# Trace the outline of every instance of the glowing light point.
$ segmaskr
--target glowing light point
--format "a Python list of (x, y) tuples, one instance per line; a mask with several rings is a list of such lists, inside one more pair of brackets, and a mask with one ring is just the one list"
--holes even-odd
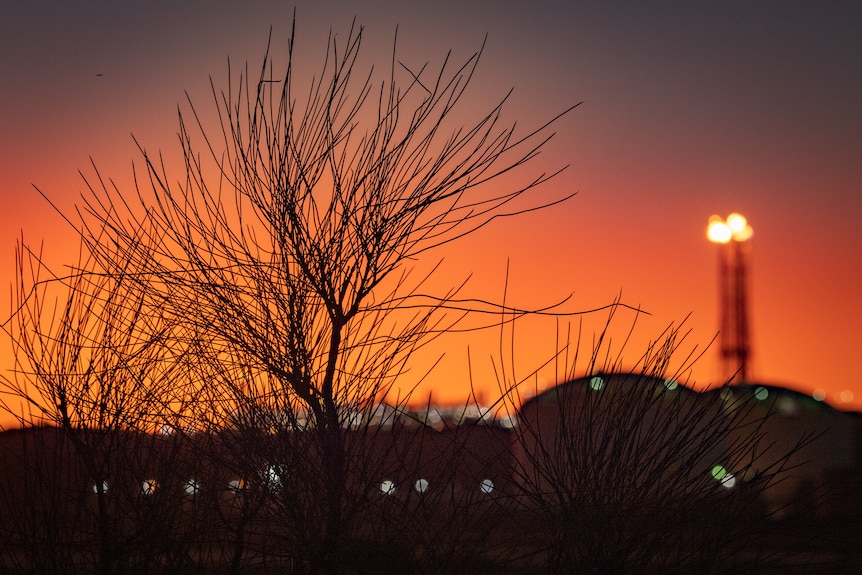
[(826, 394), (825, 390), (821, 388), (818, 388), (813, 391), (812, 396), (816, 401), (821, 401), (825, 400), (826, 396)]
[(387, 480), (382, 481), (379, 488), (384, 495), (390, 495), (394, 494), (395, 490), (395, 483), (391, 480), (387, 479)]
[(666, 378), (664, 381), (664, 386), (668, 391), (672, 391), (677, 389), (678, 385), (678, 383), (675, 379), (671, 378)]
[(190, 495), (194, 495), (198, 492), (199, 488), (199, 483), (194, 479), (190, 479), (185, 482), (184, 486), (184, 490), (186, 494)]
[(600, 391), (605, 387), (605, 383), (602, 377), (598, 376), (593, 376), (590, 380), (589, 384), (591, 389), (595, 391)]
[(728, 243), (732, 237), (732, 232), (729, 226), (718, 216), (713, 215), (710, 218), (707, 230), (707, 236), (709, 240), (715, 243)]
[(732, 213), (724, 221), (720, 216), (712, 215), (709, 219), (707, 230), (707, 236), (709, 240), (715, 243), (721, 243), (725, 244), (731, 241), (742, 242), (746, 241), (753, 236), (753, 228), (749, 225), (747, 220), (743, 215), (736, 213)]
[(769, 395), (769, 390), (764, 387), (760, 386), (755, 389), (754, 396), (758, 401), (763, 401), (767, 399)]
[(429, 483), (427, 479), (421, 478), (415, 482), (414, 487), (415, 491), (421, 494), (427, 491), (429, 487)]
[(776, 408), (780, 414), (787, 417), (791, 417), (797, 414), (798, 410), (797, 403), (790, 397), (783, 396), (778, 398), (775, 404)]
[(141, 489), (142, 494), (148, 496), (153, 495), (158, 485), (156, 480), (152, 479), (147, 479), (142, 482)]
[(275, 465), (271, 465), (267, 467), (265, 480), (268, 485), (272, 487), (277, 487), (281, 485), (281, 473), (279, 468)]
[(740, 214), (736, 213), (728, 215), (727, 224), (732, 234), (732, 239), (735, 241), (747, 241), (753, 234), (753, 229), (748, 223), (746, 218)]
[(507, 414), (497, 419), (498, 424), (505, 429), (512, 429), (517, 427), (518, 423), (517, 414)]
[(728, 471), (723, 465), (716, 465), (711, 469), (711, 474), (714, 479), (720, 482), (723, 487), (730, 489), (734, 487), (736, 483), (736, 479), (734, 475)]
[(484, 494), (490, 494), (494, 489), (494, 484), (492, 480), (485, 478), (480, 483), (480, 491)]

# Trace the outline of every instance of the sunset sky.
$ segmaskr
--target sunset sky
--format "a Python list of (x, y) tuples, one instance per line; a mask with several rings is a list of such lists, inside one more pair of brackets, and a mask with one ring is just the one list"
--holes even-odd
[[(754, 379), (803, 391), (825, 390), (827, 402), (843, 409), (862, 410), (862, 293), (862, 4), (851, 2), (550, 2), (480, 1), (376, 2), (297, 2), (298, 61), (311, 74), (321, 60), (329, 29), (345, 36), (354, 17), (365, 27), (364, 59), (385, 69), (397, 25), (399, 59), (418, 67), (424, 61), (440, 62), (449, 49), (461, 60), (487, 42), (469, 101), (478, 114), (515, 87), (505, 119), (528, 129), (578, 101), (584, 103), (555, 126), (557, 134), (533, 166), (536, 173), (570, 166), (538, 193), (549, 199), (577, 190), (576, 198), (548, 210), (498, 222), (446, 252), (437, 279), (454, 285), (472, 274), (466, 294), (501, 299), (508, 270), (508, 303), (525, 307), (543, 306), (573, 294), (566, 309), (592, 309), (620, 298), (651, 313), (639, 319), (624, 353), (632, 365), (665, 326), (683, 321), (691, 331), (682, 348), (703, 350), (718, 330), (717, 253), (704, 235), (709, 215), (742, 212), (753, 225), (751, 307)], [(294, 5), (277, 0), (152, 0), (145, 2), (37, 0), (5, 4), (0, 19), (0, 286), (13, 282), (15, 241), (23, 233), (28, 244), (44, 242), (51, 261), (73, 259), (74, 233), (35, 190), (36, 185), (62, 209), (71, 210), (84, 185), (77, 170), (92, 174), (90, 159), (122, 185), (129, 183), (135, 151), (131, 133), (149, 149), (176, 154), (177, 105), (188, 95), (202, 107), (210, 106), (208, 77), (225, 78), (226, 62), (259, 64), (271, 26), (276, 56), (289, 36)], [(468, 344), (475, 383), (489, 398), (495, 392), (488, 359), (499, 352), (498, 332), (444, 339), (433, 352), (447, 355), (427, 385), (439, 401), (455, 401), (466, 393)], [(525, 376), (555, 349), (555, 323), (546, 318), (515, 327), (516, 373)], [(719, 382), (717, 346), (712, 346), (689, 375), (700, 386)], [(611, 326), (617, 343), (630, 331), (633, 313), (620, 311)], [(582, 317), (586, 342), (605, 323), (605, 312)], [(9, 315), (9, 287), (2, 289), (3, 319)]]

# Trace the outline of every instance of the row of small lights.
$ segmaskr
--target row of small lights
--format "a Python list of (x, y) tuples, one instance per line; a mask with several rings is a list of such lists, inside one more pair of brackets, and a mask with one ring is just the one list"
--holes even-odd
[[(589, 382), (589, 387), (594, 391), (602, 391), (606, 385), (605, 379), (600, 376), (593, 376)], [(673, 391), (677, 389), (679, 385), (676, 379), (671, 378), (667, 378), (662, 381), (664, 386), (667, 391)]]
[[(145, 479), (141, 485), (141, 495), (153, 495), (158, 487), (160, 483), (154, 479)], [(188, 495), (195, 495), (199, 488), (199, 484), (195, 479), (190, 479), (184, 483), (184, 490)], [(234, 480), (229, 483), (229, 488), (233, 491), (238, 491), (244, 488), (244, 483), (240, 480)], [(106, 481), (101, 481), (101, 493), (107, 493), (110, 484)], [(99, 485), (95, 483), (92, 487), (93, 493), (99, 493)]]
[[(792, 400), (786, 397), (779, 397), (779, 403), (776, 404), (780, 411), (795, 411)], [(770, 393), (767, 387), (759, 386), (754, 389), (754, 398), (759, 401), (764, 401), (769, 398)], [(848, 403), (853, 401), (854, 395), (852, 391), (843, 389), (838, 398), (841, 403)], [(811, 397), (820, 403), (826, 399), (826, 391), (819, 387), (812, 392)], [(724, 388), (721, 393), (721, 397), (726, 400), (733, 396), (730, 388)]]
[[(141, 495), (153, 495), (160, 484), (154, 479), (145, 479), (141, 485)], [(380, 483), (379, 488), (384, 495), (392, 495), (395, 493), (396, 485), (394, 481), (387, 479)], [(494, 483), (491, 479), (485, 478), (479, 482), (479, 490), (484, 494), (488, 494), (492, 493), (495, 487)], [(228, 483), (229, 490), (236, 493), (246, 489), (247, 485), (245, 481), (236, 478)], [(420, 494), (426, 493), (430, 487), (430, 482), (424, 478), (420, 478), (413, 485), (415, 491)], [(184, 483), (184, 490), (188, 495), (192, 495), (196, 494), (200, 487), (198, 481), (191, 479)], [(107, 481), (103, 481), (101, 487), (102, 493), (107, 493), (109, 485)], [(98, 485), (93, 485), (93, 492), (98, 494), (99, 490)]]
[[(838, 395), (838, 401), (841, 403), (849, 403), (853, 401), (855, 397), (853, 392), (849, 390), (842, 390)], [(824, 401), (827, 395), (825, 390), (821, 388), (813, 390), (812, 396), (815, 400), (820, 401)]]
[[(723, 466), (719, 465), (715, 465), (711, 470), (711, 475), (715, 480), (719, 481), (723, 488), (730, 489), (736, 486), (736, 477)], [(394, 495), (396, 489), (396, 485), (394, 481), (388, 479), (381, 482), (379, 487), (381, 492), (385, 495)], [(427, 479), (421, 478), (414, 483), (413, 488), (417, 493), (422, 494), (428, 491), (430, 484)], [(485, 478), (479, 484), (479, 489), (484, 494), (489, 494), (493, 492), (495, 486), (492, 480)]]
[[(724, 487), (729, 489), (734, 487), (736, 483), (736, 477), (721, 465), (715, 465), (711, 471), (711, 475)], [(394, 481), (386, 479), (379, 486), (380, 491), (385, 495), (394, 495), (396, 486)], [(142, 482), (142, 493), (146, 495), (152, 495), (155, 491), (158, 484), (155, 480), (150, 479)], [(605, 388), (605, 380), (599, 376), (595, 376), (590, 379), (589, 387), (595, 391), (600, 391)], [(426, 493), (430, 486), (428, 479), (420, 478), (413, 485), (415, 491), (420, 494)], [(494, 482), (487, 478), (480, 481), (479, 488), (482, 493), (489, 494), (494, 491)], [(761, 385), (754, 389), (754, 398), (760, 401), (766, 400), (769, 395), (769, 390)], [(186, 482), (185, 487), (186, 494), (194, 495), (199, 488), (198, 482), (192, 479)], [(243, 480), (233, 480), (228, 484), (231, 491), (237, 492), (245, 489), (246, 485)], [(664, 380), (664, 387), (670, 391), (675, 390), (678, 386), (678, 381), (669, 378)], [(822, 389), (817, 389), (812, 396), (820, 402), (826, 396)], [(727, 401), (733, 394), (728, 388), (722, 391), (721, 397)], [(852, 392), (846, 391), (842, 393), (842, 401), (852, 401)], [(271, 468), (269, 472), (270, 480), (277, 481), (277, 473)], [(102, 483), (102, 491), (106, 493), (108, 486), (107, 481)], [(97, 486), (93, 485), (94, 492), (98, 492)], [(850, 395), (845, 398), (845, 393)]]
[[(601, 376), (594, 376), (590, 379), (589, 386), (594, 391), (601, 391), (605, 388), (606, 382)], [(769, 397), (769, 390), (765, 387), (759, 386), (754, 389), (754, 396), (756, 400), (763, 401)], [(848, 403), (853, 401), (855, 396), (851, 390), (842, 390), (839, 395), (838, 398), (841, 403)], [(668, 378), (663, 381), (664, 387), (669, 391), (677, 390), (679, 383), (674, 379)], [(813, 391), (812, 398), (818, 401), (824, 401), (826, 397), (825, 389), (819, 388)], [(726, 400), (725, 391), (730, 391), (726, 389), (722, 393), (722, 398)]]
[[(762, 401), (768, 398), (769, 392), (767, 388), (760, 386), (755, 389), (755, 398)], [(854, 400), (854, 395), (852, 391), (848, 390), (843, 390), (839, 395), (839, 400), (843, 403), (848, 403)], [(823, 401), (826, 397), (826, 392), (821, 387), (812, 391), (812, 398), (818, 401)]]
[[(396, 490), (396, 486), (395, 482), (387, 478), (386, 480), (382, 481), (379, 487), (380, 491), (385, 495), (394, 495)], [(414, 483), (413, 487), (416, 493), (423, 494), (427, 492), (430, 487), (430, 483), (427, 479), (421, 478)], [(494, 482), (490, 479), (486, 478), (479, 482), (479, 489), (481, 493), (486, 494), (492, 493), (495, 487)]]

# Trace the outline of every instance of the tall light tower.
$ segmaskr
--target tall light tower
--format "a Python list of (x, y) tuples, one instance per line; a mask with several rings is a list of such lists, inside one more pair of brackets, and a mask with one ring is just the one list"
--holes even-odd
[(753, 230), (744, 216), (732, 212), (726, 220), (714, 215), (710, 217), (706, 235), (710, 241), (719, 244), (719, 272), (720, 328), (719, 337), (722, 377), (729, 379), (734, 377), (739, 381), (749, 381), (750, 373), (750, 352), (747, 285), (749, 270), (749, 250), (746, 242), (753, 236)]

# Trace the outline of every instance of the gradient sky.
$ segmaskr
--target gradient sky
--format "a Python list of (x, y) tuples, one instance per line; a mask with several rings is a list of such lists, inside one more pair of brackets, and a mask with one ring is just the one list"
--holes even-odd
[[(688, 317), (686, 347), (707, 345), (718, 329), (716, 247), (704, 239), (708, 216), (742, 211), (754, 227), (752, 302), (753, 379), (809, 392), (823, 388), (831, 405), (862, 410), (862, 380), (859, 375), (862, 314), (862, 73), (862, 4), (851, 2), (595, 2), (503, 1), (375, 2), (298, 2), (296, 19), (302, 62), (318, 63), (330, 28), (345, 35), (354, 16), (366, 27), (365, 56), (385, 66), (397, 24), (401, 58), (407, 62), (439, 61), (449, 49), (463, 59), (489, 37), (470, 102), (485, 105), (515, 87), (506, 119), (533, 126), (575, 102), (585, 103), (556, 126), (557, 135), (535, 166), (538, 171), (571, 166), (540, 192), (550, 198), (575, 190), (578, 196), (562, 206), (495, 224), (447, 253), (437, 279), (452, 284), (472, 274), (467, 294), (500, 298), (509, 268), (508, 302), (528, 307), (547, 304), (573, 293), (570, 309), (590, 309), (617, 298), (652, 313), (639, 319), (625, 353), (631, 365), (662, 328)], [(0, 286), (12, 282), (14, 241), (23, 233), (30, 244), (44, 240), (51, 260), (70, 259), (74, 236), (31, 186), (36, 185), (61, 207), (70, 210), (83, 187), (78, 170), (90, 173), (90, 156), (105, 173), (127, 183), (135, 150), (130, 133), (150, 149), (176, 152), (176, 108), (187, 90), (195, 101), (208, 106), (208, 77), (224, 78), (227, 61), (259, 63), (271, 25), (276, 46), (283, 46), (290, 32), (292, 5), (277, 0), (144, 2), (33, 0), (4, 3), (0, 25), (0, 257)], [(498, 335), (452, 337), (434, 351), (447, 355), (430, 385), (441, 402), (461, 398), (466, 391), (468, 343), (476, 385), (493, 395), (488, 358), (496, 353)], [(534, 320), (516, 328), (516, 372), (523, 376), (554, 350), (555, 323)], [(690, 374), (700, 385), (718, 380), (717, 350), (712, 348)], [(632, 314), (620, 312), (613, 322), (617, 342), (631, 326)], [(586, 339), (605, 322), (605, 314), (584, 317)], [(8, 290), (4, 289), (2, 310), (8, 310)]]

